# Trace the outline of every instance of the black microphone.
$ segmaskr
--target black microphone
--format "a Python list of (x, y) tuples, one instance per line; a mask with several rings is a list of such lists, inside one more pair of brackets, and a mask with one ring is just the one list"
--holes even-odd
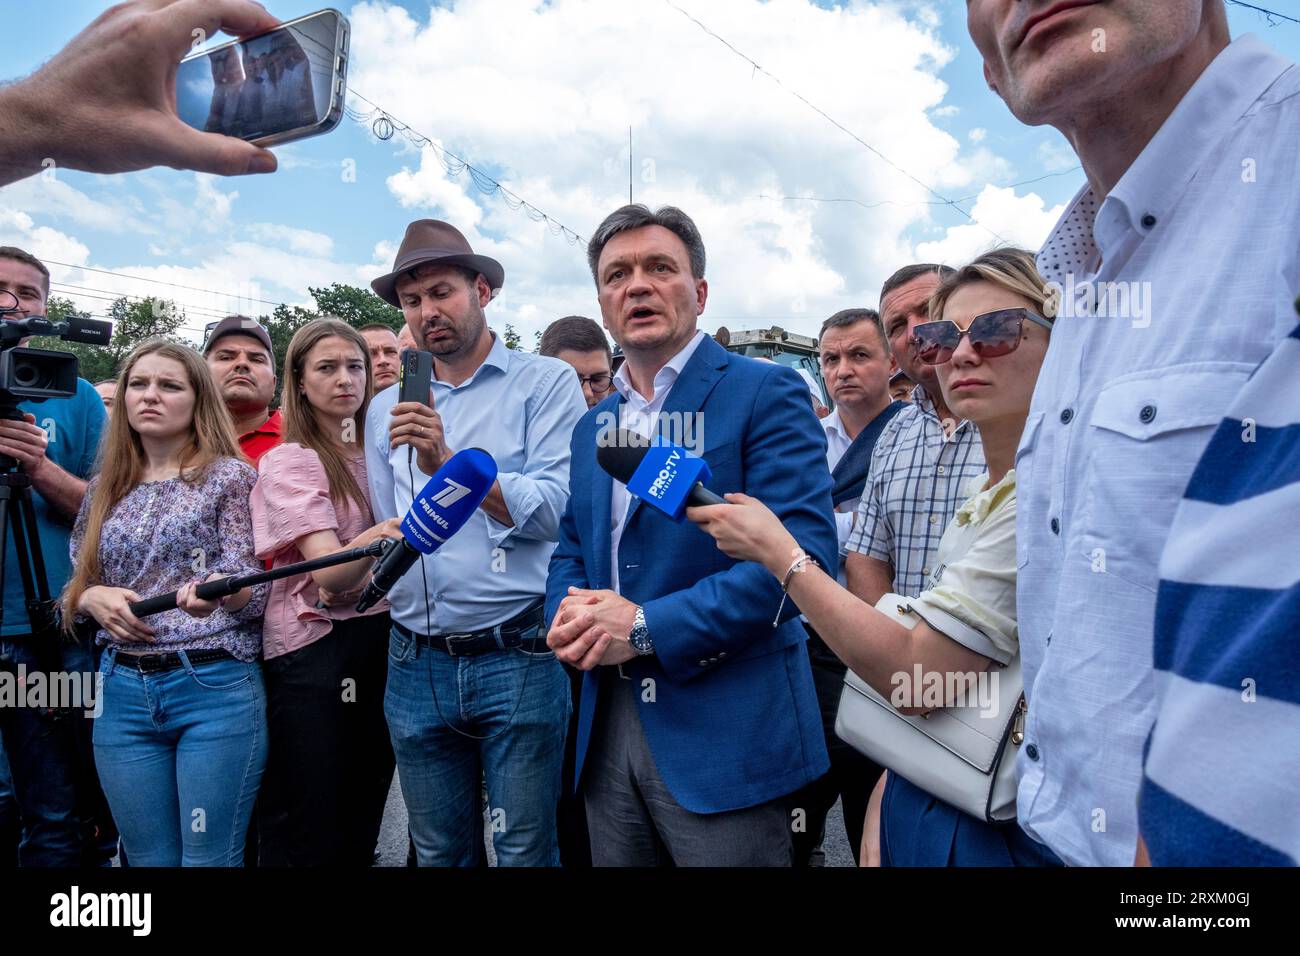
[[(686, 507), (728, 504), (727, 500), (707, 489), (700, 480), (689, 481), (687, 492), (675, 492), (664, 485), (683, 473), (689, 478), (708, 471), (702, 461), (678, 446), (664, 444), (650, 445), (650, 439), (620, 428), (612, 437), (607, 434), (599, 438), (596, 456), (598, 465), (614, 479), (628, 486), (630, 492), (679, 521)], [(656, 457), (654, 474), (637, 476), (650, 481), (633, 480), (653, 448)], [(700, 470), (689, 469), (692, 462), (700, 466)]]

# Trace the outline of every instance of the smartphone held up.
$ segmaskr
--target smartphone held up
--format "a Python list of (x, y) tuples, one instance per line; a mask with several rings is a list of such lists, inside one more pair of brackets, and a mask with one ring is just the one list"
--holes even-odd
[(344, 104), (350, 28), (347, 20), (338, 10), (328, 9), (285, 23), (267, 33), (232, 41), (188, 57), (179, 64), (177, 76), (177, 111), (183, 122), (199, 130), (240, 138), (261, 147), (283, 144), (328, 132), (339, 124)]

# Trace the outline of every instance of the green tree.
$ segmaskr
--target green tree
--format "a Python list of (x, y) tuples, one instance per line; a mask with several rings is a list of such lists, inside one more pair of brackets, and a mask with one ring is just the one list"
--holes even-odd
[(511, 323), (506, 323), (503, 337), (504, 343), (508, 349), (516, 350), (520, 350), (520, 336)]
[(384, 324), (398, 332), (404, 323), (403, 313), (386, 302), (369, 290), (341, 283), (333, 283), (327, 288), (309, 288), (320, 314), (336, 316), (356, 328), (375, 323)]
[(274, 365), (277, 373), (277, 382), (275, 395), (273, 399), (273, 407), (280, 407), (280, 391), (283, 383), (285, 363), (289, 344), (294, 334), (305, 324), (321, 317), (321, 313), (296, 306), (292, 307), (282, 304), (276, 308), (271, 316), (262, 316), (258, 320), (267, 331), (272, 341)]
[[(185, 313), (169, 300), (147, 299), (133, 302), (123, 296), (112, 303), (107, 317), (113, 324), (112, 338), (107, 346), (94, 346), (68, 342), (52, 337), (38, 337), (31, 342), (32, 346), (74, 353), (78, 357), (79, 375), (92, 383), (117, 376), (125, 359), (136, 346), (154, 337), (161, 337), (183, 344), (189, 344), (177, 333), (185, 321)], [(71, 300), (53, 296), (47, 303), (47, 314), (52, 321), (64, 321), (79, 311)]]

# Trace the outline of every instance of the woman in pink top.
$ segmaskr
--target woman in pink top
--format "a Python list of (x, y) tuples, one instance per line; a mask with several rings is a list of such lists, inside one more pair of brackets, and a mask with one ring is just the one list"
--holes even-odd
[[(259, 861), (262, 866), (371, 865), (395, 764), (383, 711), (390, 621), (385, 603), (359, 617), (353, 609), (374, 563), (360, 561), (274, 582), (266, 608), (263, 633), (270, 755), (258, 805)], [(372, 385), (368, 347), (360, 334), (339, 320), (325, 319), (310, 322), (295, 333), (286, 356), (283, 395), (283, 443), (262, 457), (251, 501), (256, 556), (277, 567), (367, 545), (382, 537), (400, 537), (397, 520), (374, 525), (367, 491), (362, 434)]]

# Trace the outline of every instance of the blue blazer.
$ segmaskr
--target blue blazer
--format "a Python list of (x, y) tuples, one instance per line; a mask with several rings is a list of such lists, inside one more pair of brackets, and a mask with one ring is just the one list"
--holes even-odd
[[(622, 665), (635, 683), (640, 719), (662, 779), (679, 804), (691, 812), (707, 814), (755, 806), (790, 793), (826, 773), (829, 763), (802, 627), (793, 604), (787, 600), (779, 627), (772, 626), (781, 598), (780, 585), (762, 565), (731, 560), (691, 522), (679, 524), (633, 498), (619, 549), (621, 595), (642, 606), (656, 653)], [(731, 354), (710, 338), (701, 343), (673, 386), (663, 412), (702, 413), (703, 457), (713, 472), (708, 486), (717, 493), (742, 492), (762, 500), (824, 568), (835, 568), (838, 554), (824, 432), (811, 409), (807, 386), (792, 369)], [(568, 588), (610, 589), (612, 479), (596, 463), (597, 434), (617, 423), (622, 396), (616, 393), (586, 414), (574, 430), (569, 501), (548, 573), (546, 619), (552, 621)], [(597, 703), (599, 669), (585, 675), (580, 701), (575, 781), (580, 783)]]

